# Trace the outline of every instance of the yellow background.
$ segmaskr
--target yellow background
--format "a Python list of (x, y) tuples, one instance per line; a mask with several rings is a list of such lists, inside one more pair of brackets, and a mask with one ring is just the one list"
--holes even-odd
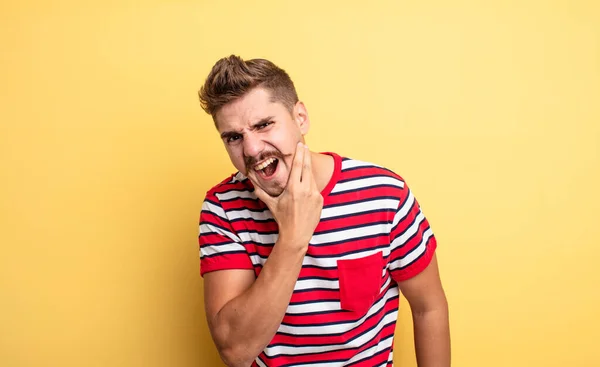
[[(202, 283), (198, 269), (197, 228), (198, 212), (206, 190), (234, 171), (209, 118), (200, 110), (196, 93), (216, 59), (230, 54), (271, 59), (290, 73), (313, 121), (308, 146), (384, 165), (400, 173), (414, 190), (438, 237), (440, 266), (450, 305), (454, 367), (600, 366), (600, 272), (600, 194), (600, 4), (596, 1), (239, 1), (143, 1), (51, 2), (10, 0), (0, 4), (0, 161), (1, 165), (0, 298), (0, 366), (220, 366), (203, 314)], [(396, 342), (396, 365), (415, 367), (409, 310), (403, 301)]]

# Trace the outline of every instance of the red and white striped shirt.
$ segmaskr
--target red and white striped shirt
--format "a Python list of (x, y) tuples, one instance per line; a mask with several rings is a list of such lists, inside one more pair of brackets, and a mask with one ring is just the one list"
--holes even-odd
[[(416, 200), (402, 178), (388, 169), (369, 163), (342, 157), (334, 153), (326, 153), (334, 157), (335, 167), (331, 180), (323, 190), (324, 204), (320, 220), (310, 241), (294, 291), (282, 322), (275, 336), (254, 362), (252, 366), (391, 366), (393, 362), (393, 340), (399, 305), (399, 292), (397, 283), (418, 274), (429, 264), (436, 247), (436, 239)], [(278, 227), (266, 205), (254, 195), (252, 183), (238, 172), (209, 190), (204, 201), (200, 218), (199, 238), (202, 276), (208, 272), (226, 269), (253, 269), (257, 277), (278, 238)]]

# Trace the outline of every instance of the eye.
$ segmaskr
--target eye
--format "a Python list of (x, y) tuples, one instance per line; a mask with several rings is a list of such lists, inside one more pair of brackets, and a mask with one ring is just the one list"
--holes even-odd
[(272, 121), (268, 121), (266, 122), (265, 122), (257, 126), (257, 127), (259, 130), (263, 129), (272, 124), (274, 123)]
[(232, 143), (238, 141), (241, 137), (241, 135), (232, 135), (230, 136), (226, 139), (227, 143)]

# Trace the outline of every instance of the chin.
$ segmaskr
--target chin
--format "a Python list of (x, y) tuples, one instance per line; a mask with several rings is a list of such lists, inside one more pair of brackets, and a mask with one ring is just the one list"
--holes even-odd
[(268, 194), (273, 197), (276, 197), (282, 194), (286, 187), (288, 177), (285, 174), (285, 172), (276, 172), (277, 177), (273, 177), (269, 180), (267, 182), (263, 181), (261, 185), (262, 189)]
[(277, 197), (283, 193), (284, 189), (283, 187), (277, 187), (279, 186), (275, 187), (263, 188), (264, 191), (268, 194), (273, 197)]

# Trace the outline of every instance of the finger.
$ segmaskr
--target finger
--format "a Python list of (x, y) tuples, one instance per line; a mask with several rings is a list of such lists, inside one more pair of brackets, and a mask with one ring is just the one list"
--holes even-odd
[(307, 145), (304, 145), (304, 151), (305, 151), (303, 164), (302, 169), (302, 182), (307, 186), (311, 186), (313, 180), (312, 169), (312, 162), (311, 153)]
[(305, 152), (304, 144), (298, 143), (291, 170), (288, 185), (298, 183), (301, 181), (302, 170)]

